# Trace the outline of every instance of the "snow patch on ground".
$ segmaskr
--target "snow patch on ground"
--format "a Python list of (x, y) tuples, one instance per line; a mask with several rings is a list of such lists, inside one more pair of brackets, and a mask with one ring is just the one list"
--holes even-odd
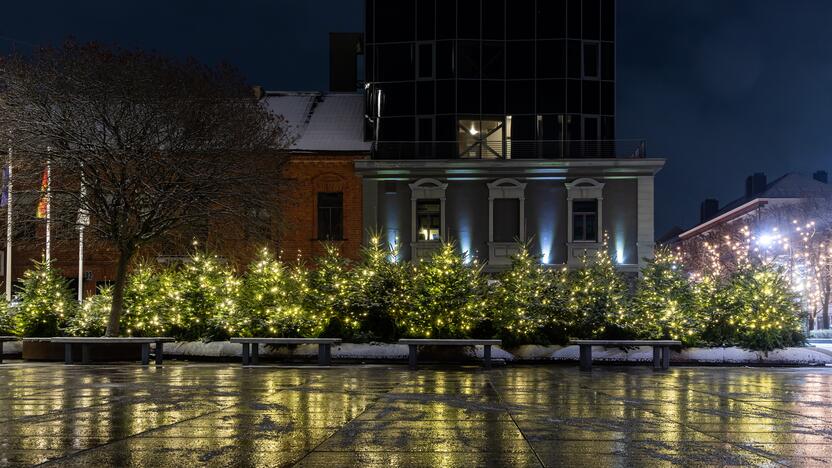
[(1, 348), (0, 349), (0, 354), (9, 355), (16, 355), (22, 353), (22, 341), (10, 341), (12, 342), (7, 342), (0, 344)]
[[(671, 362), (675, 364), (802, 365), (815, 365), (832, 364), (832, 354), (829, 350), (811, 347), (781, 349), (766, 353), (732, 347), (728, 348), (691, 348), (671, 351)], [(577, 361), (579, 357), (579, 346), (553, 346), (525, 345), (508, 349), (492, 347), (492, 358), (497, 360), (514, 361)], [(344, 343), (332, 347), (332, 359), (387, 360), (406, 360), (408, 355), (407, 345), (380, 343)], [(241, 356), (242, 345), (225, 342), (176, 342), (165, 346), (165, 354), (174, 357), (217, 357), (228, 358)], [(600, 362), (652, 362), (652, 347), (618, 348), (593, 346), (593, 360)], [(277, 347), (260, 345), (260, 355), (265, 357), (314, 359), (317, 355), (318, 345), (281, 346)], [(483, 357), (483, 347), (459, 348), (461, 357)]]

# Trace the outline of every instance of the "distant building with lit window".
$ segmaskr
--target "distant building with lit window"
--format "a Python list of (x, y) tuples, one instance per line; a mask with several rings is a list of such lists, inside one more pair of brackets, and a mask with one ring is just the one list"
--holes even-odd
[(355, 162), (356, 171), (363, 179), (363, 222), (366, 229), (382, 229), (390, 241), (398, 240), (404, 259), (416, 260), (430, 255), (442, 240), (454, 240), (461, 248), (498, 270), (509, 263), (519, 241), (529, 241), (545, 263), (576, 265), (585, 252), (600, 249), (603, 233), (608, 233), (613, 256), (622, 269), (633, 269), (654, 251), (653, 180), (665, 160), (648, 158), (643, 140), (615, 140), (615, 0), (366, 0), (364, 44), (365, 137), (371, 144), (371, 158)]

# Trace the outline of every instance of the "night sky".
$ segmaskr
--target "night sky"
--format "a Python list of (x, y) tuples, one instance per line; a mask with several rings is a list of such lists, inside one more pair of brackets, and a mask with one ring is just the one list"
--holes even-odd
[[(656, 181), (656, 230), (658, 236), (674, 225), (689, 226), (697, 221), (700, 200), (716, 196), (722, 204), (742, 194), (746, 174), (765, 171), (770, 180), (790, 171), (809, 173), (821, 168), (832, 172), (832, 129), (829, 116), (832, 105), (832, 41), (829, 33), (832, 22), (832, 0), (619, 0), (617, 27), (617, 138), (646, 138), (650, 155), (669, 159)], [(85, 0), (81, 2), (43, 1), (7, 2), (0, 18), (0, 52), (31, 50), (33, 44), (56, 44), (67, 36), (148, 49), (182, 57), (191, 56), (209, 64), (225, 60), (240, 68), (253, 84), (261, 84), (271, 90), (325, 90), (328, 84), (328, 31), (361, 31), (363, 0), (175, 0)]]

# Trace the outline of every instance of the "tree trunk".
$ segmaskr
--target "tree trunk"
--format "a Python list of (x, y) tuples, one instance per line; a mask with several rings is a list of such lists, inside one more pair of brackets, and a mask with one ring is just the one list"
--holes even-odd
[(113, 287), (113, 293), (112, 302), (107, 329), (104, 336), (115, 337), (119, 335), (120, 319), (123, 311), (124, 291), (126, 283), (127, 269), (134, 253), (135, 249), (131, 247), (119, 248), (119, 255), (117, 267), (115, 283)]
[(829, 305), (830, 301), (830, 286), (828, 281), (823, 295), (822, 308), (822, 329), (829, 329), (830, 327)]

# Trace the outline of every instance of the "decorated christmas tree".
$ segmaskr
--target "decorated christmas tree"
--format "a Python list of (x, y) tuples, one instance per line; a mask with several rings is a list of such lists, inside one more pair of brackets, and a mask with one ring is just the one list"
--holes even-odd
[(315, 267), (308, 274), (308, 285), (305, 297), (304, 308), (311, 313), (311, 320), (326, 324), (324, 335), (350, 335), (360, 328), (360, 322), (343, 313), (350, 305), (349, 299), (350, 263), (341, 255), (339, 246), (331, 243), (324, 243), (325, 254), (315, 259)]
[(626, 318), (627, 287), (614, 265), (610, 255), (608, 242), (606, 234), (603, 243), (600, 249), (593, 253), (589, 253), (583, 256), (580, 267), (572, 272), (570, 276), (570, 287), (569, 308), (575, 317), (575, 324), (572, 331), (573, 336), (583, 338), (603, 337), (620, 333), (620, 330), (610, 329), (610, 324), (624, 323)]
[(481, 267), (476, 261), (458, 253), (454, 243), (443, 243), (430, 259), (421, 262), (416, 266), (413, 281), (413, 291), (412, 304), (404, 313), (400, 321), (405, 335), (414, 337), (457, 338), (467, 336), (486, 315), (486, 304), (482, 297), (486, 282), (481, 274)]
[(61, 335), (68, 319), (72, 316), (78, 304), (73, 298), (65, 279), (46, 261), (34, 262), (34, 267), (24, 273), (19, 291), (20, 304), (15, 315), (16, 328), (22, 336), (33, 337), (48, 337)]
[(735, 334), (734, 342), (738, 345), (747, 348), (766, 351), (778, 348), (801, 345), (804, 341), (801, 325), (802, 319), (797, 297), (781, 269), (772, 265), (749, 265), (732, 276), (730, 281), (725, 287), (722, 300), (726, 309), (730, 311), (727, 327), (733, 327)]
[(221, 339), (235, 334), (236, 330), (230, 319), (235, 316), (240, 285), (240, 280), (236, 277), (232, 268), (216, 255), (207, 252), (195, 251), (190, 257), (189, 261), (173, 273), (163, 277), (162, 289), (166, 293), (163, 307), (167, 308), (172, 332), (183, 339)]
[(302, 307), (302, 296), (307, 290), (305, 271), (301, 268), (289, 268), (264, 247), (249, 266), (242, 282), (240, 297), (240, 306), (231, 326), (237, 335), (246, 336), (302, 337), (317, 336), (323, 329), (324, 323)]
[(565, 270), (548, 268), (542, 265), (539, 258), (530, 254), (528, 244), (523, 243), (512, 260), (511, 268), (500, 275), (497, 282), (489, 291), (489, 309), (496, 325), (501, 329), (504, 341), (526, 343), (534, 342), (545, 343), (563, 343), (568, 337), (568, 331), (573, 321), (568, 306), (569, 295)]
[(668, 339), (679, 340), (689, 346), (696, 344), (701, 339), (702, 321), (695, 301), (693, 288), (689, 279), (683, 269), (677, 254), (667, 249), (658, 249), (654, 256), (642, 270), (642, 274), (637, 284), (636, 291), (623, 326), (648, 339)]
[(355, 338), (361, 340), (376, 340), (392, 342), (400, 336), (395, 320), (403, 315), (410, 305), (411, 291), (412, 265), (398, 260), (398, 245), (383, 245), (380, 235), (371, 233), (370, 241), (362, 250), (361, 260), (351, 272), (348, 291), (349, 298), (348, 305), (345, 309), (351, 321), (360, 323), (360, 327)]
[(170, 333), (170, 325), (165, 301), (169, 293), (176, 295), (174, 291), (168, 291), (165, 287), (172, 287), (175, 283), (175, 271), (168, 269), (162, 270), (149, 264), (140, 264), (128, 275), (124, 296), (124, 313), (121, 319), (121, 331), (128, 336), (163, 336)]
[(112, 288), (103, 288), (96, 294), (86, 298), (80, 308), (68, 319), (66, 330), (66, 334), (70, 336), (82, 336), (86, 337), (103, 336), (109, 319), (109, 315), (112, 302)]
[(11, 335), (15, 333), (15, 327), (11, 312), (8, 303), (4, 300), (0, 300), (0, 336)]

